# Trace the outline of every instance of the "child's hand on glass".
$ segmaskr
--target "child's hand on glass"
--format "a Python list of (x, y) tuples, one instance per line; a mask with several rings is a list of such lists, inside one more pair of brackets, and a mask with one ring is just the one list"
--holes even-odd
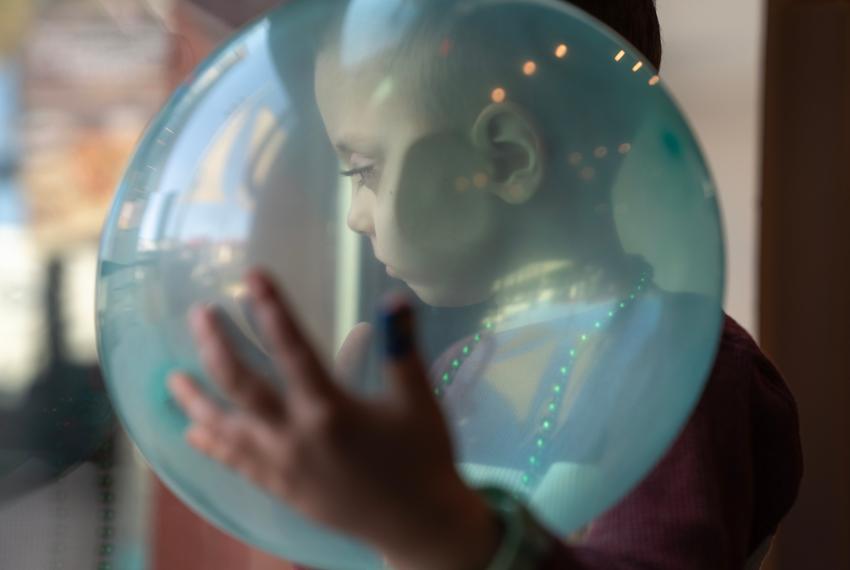
[(231, 468), (314, 521), (363, 540), (386, 556), (396, 568), (473, 569), (485, 567), (498, 546), (498, 523), (481, 497), (463, 483), (455, 468), (451, 440), (412, 337), (412, 311), (397, 299), (388, 305), (385, 319), (387, 324), (386, 396), (368, 401), (346, 390), (336, 378), (354, 367), (371, 336), (367, 325), (354, 328), (341, 349), (333, 375), (326, 370), (270, 276), (258, 271), (247, 278), (255, 313), (277, 369), (287, 382), (285, 397), (242, 361), (227, 340), (213, 310), (201, 307), (192, 313), (191, 323), (205, 370), (235, 405), (226, 411), (207, 396), (189, 376), (178, 372), (170, 380), (170, 389), (192, 422), (186, 437), (194, 448)]

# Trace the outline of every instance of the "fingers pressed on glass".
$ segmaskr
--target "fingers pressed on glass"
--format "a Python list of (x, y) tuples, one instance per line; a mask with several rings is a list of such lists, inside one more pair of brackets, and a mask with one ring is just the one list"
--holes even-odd
[(211, 425), (222, 419), (223, 412), (216, 403), (203, 392), (193, 378), (183, 373), (174, 373), (169, 380), (169, 388), (177, 402), (192, 422), (203, 425)]
[(205, 454), (221, 462), (267, 491), (282, 498), (287, 497), (291, 486), (286, 484), (294, 464), (294, 458), (286, 430), (274, 429), (253, 417), (244, 415), (237, 412), (227, 417), (225, 421), (211, 428), (199, 427), (201, 433), (198, 437), (202, 445), (206, 444)]
[(283, 434), (268, 428), (266, 424), (257, 418), (238, 412), (220, 412), (215, 421), (210, 423), (195, 423), (186, 431), (185, 439), (195, 449), (211, 459), (223, 464), (258, 486), (274, 494), (282, 493), (280, 468), (278, 459), (281, 453)]
[(233, 441), (221, 437), (220, 433), (210, 426), (194, 425), (187, 431), (186, 438), (190, 445), (208, 457), (226, 466), (233, 468), (239, 455), (240, 451)]
[(192, 328), (200, 348), (202, 363), (206, 371), (232, 402), (239, 407), (257, 414), (268, 420), (279, 421), (283, 419), (283, 404), (280, 396), (268, 382), (246, 365), (227, 338), (220, 322), (213, 311), (207, 308), (199, 307), (192, 312)]
[(200, 428), (206, 432), (201, 438), (209, 436), (212, 440), (209, 455), (240, 473), (251, 474), (253, 480), (255, 471), (257, 477), (264, 466), (269, 462), (266, 456), (260, 449), (250, 425), (259, 421), (254, 418), (237, 412), (226, 415), (220, 423), (213, 426)]
[(194, 424), (187, 431), (185, 437), (187, 441), (193, 448), (206, 455), (211, 456), (215, 441), (215, 438), (211, 430), (201, 424)]
[(274, 362), (286, 378), (292, 389), (292, 395), (296, 397), (306, 396), (330, 398), (334, 396), (334, 386), (311, 344), (299, 326), (290, 307), (271, 279), (262, 272), (254, 271), (246, 279), (252, 294), (255, 314), (263, 334), (269, 344)]

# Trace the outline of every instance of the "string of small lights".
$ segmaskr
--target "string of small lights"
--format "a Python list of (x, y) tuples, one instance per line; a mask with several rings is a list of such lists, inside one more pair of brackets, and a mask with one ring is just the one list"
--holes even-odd
[[(523, 486), (530, 487), (536, 483), (544, 472), (546, 450), (548, 450), (570, 377), (577, 359), (589, 341), (604, 328), (606, 321), (610, 321), (629, 307), (647, 287), (647, 276), (644, 272), (629, 293), (614, 304), (607, 312), (606, 317), (595, 321), (592, 328), (577, 335), (575, 345), (567, 350), (564, 360), (558, 367), (558, 376), (551, 384), (551, 392), (533, 436), (534, 450), (527, 458), (527, 464), (523, 468), (521, 479)], [(493, 334), (494, 326), (492, 319), (483, 321), (483, 327), (471, 337), (470, 341), (464, 344), (450, 361), (449, 366), (437, 378), (437, 385), (432, 389), (438, 400), (442, 400), (447, 394), (464, 362), (468, 359), (485, 337)]]

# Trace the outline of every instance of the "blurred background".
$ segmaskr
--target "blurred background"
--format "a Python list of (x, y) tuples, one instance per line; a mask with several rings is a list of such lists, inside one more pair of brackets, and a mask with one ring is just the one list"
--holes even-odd
[[(285, 569), (289, 566), (228, 539), (192, 515), (154, 479), (98, 397), (82, 403), (74, 397), (76, 385), (102, 393), (96, 362), (94, 323), (94, 277), (99, 232), (118, 181), (136, 141), (168, 95), (209, 51), (276, 1), (268, 0), (0, 0), (0, 481), (25, 461), (26, 449), (35, 448), (49, 456), (57, 439), (91, 459), (79, 466), (67, 464), (32, 465), (26, 480), (0, 484), (0, 568), (13, 570), (72, 569)], [(727, 311), (757, 337), (785, 373), (800, 403), (808, 471), (799, 501), (776, 541), (768, 566), (773, 569), (850, 568), (850, 333), (847, 291), (850, 284), (850, 234), (846, 220), (850, 207), (850, 2), (657, 0), (666, 51), (661, 74), (694, 125), (716, 177), (724, 212), (728, 249)], [(24, 424), (45, 421), (53, 427), (34, 440), (21, 441)], [(89, 423), (71, 425), (83, 408)]]

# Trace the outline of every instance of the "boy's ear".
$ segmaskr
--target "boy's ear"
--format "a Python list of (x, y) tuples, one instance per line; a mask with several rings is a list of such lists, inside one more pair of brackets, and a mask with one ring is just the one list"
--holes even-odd
[(537, 191), (541, 182), (543, 171), (541, 145), (537, 130), (518, 107), (509, 103), (490, 104), (478, 116), (472, 128), (472, 141), (476, 148), (483, 153), (485, 159), (490, 166), (491, 190), (509, 204), (522, 204), (531, 198)]

